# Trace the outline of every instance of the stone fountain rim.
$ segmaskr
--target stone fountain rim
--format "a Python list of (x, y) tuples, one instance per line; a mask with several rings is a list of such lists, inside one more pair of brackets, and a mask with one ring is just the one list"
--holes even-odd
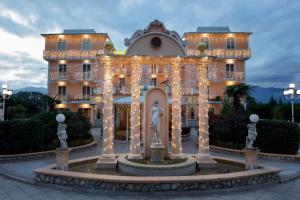
[[(33, 170), (37, 178), (40, 176), (58, 177), (74, 179), (80, 180), (99, 181), (109, 182), (124, 183), (171, 183), (194, 182), (214, 181), (231, 180), (235, 180), (243, 178), (249, 178), (257, 176), (262, 176), (268, 174), (277, 174), (282, 170), (274, 167), (260, 165), (258, 169), (238, 172), (234, 172), (223, 174), (198, 175), (176, 176), (126, 176), (97, 174), (77, 172), (66, 171), (56, 170), (55, 165), (51, 165), (46, 167), (40, 168)], [(69, 161), (69, 165), (75, 165), (79, 163), (86, 163), (97, 160), (99, 156), (88, 157)], [(231, 162), (236, 163), (244, 164), (244, 162), (238, 160), (214, 156), (213, 158), (219, 160), (223, 160)]]

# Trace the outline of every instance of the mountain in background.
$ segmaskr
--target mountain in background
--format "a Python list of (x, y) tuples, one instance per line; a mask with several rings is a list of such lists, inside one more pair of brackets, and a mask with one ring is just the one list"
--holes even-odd
[(43, 94), (47, 94), (47, 88), (43, 87), (26, 87), (24, 88), (13, 90), (13, 93), (24, 92), (38, 92)]
[[(283, 94), (283, 90), (282, 88), (264, 87), (260, 87), (258, 86), (252, 89), (254, 90), (250, 92), (250, 95), (255, 98), (256, 101), (259, 102), (264, 103), (268, 103), (271, 97), (273, 96), (276, 101), (277, 99), (277, 102), (280, 98), (282, 101), (283, 102), (288, 102)], [(35, 92), (39, 92), (45, 94), (47, 94), (47, 88), (43, 87), (26, 87), (16, 90), (12, 91), (15, 93), (22, 91)], [(299, 99), (296, 101), (300, 103), (300, 99)]]

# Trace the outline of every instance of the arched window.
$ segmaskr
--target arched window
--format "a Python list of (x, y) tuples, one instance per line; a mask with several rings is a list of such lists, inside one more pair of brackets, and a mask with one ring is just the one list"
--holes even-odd
[(227, 37), (227, 49), (235, 49), (235, 41), (233, 37), (229, 37), (228, 39)]
[(85, 38), (82, 40), (82, 44), (81, 49), (84, 50), (91, 50), (91, 40), (89, 38)]
[(66, 50), (66, 41), (64, 39), (60, 38), (57, 43), (57, 49), (58, 51), (62, 51)]
[(199, 40), (202, 42), (206, 44), (208, 50), (210, 48), (209, 43), (209, 38), (207, 37), (203, 37)]

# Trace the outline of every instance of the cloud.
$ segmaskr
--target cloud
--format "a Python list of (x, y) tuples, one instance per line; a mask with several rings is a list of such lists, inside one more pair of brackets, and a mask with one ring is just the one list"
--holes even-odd
[[(1, 63), (6, 65), (11, 63), (11, 66), (19, 65), (23, 66), (23, 61), (33, 68), (40, 66), (46, 66), (46, 62), (42, 58), (42, 53), (44, 46), (43, 38), (38, 34), (43, 33), (60, 32), (64, 29), (76, 29), (93, 28), (100, 32), (107, 32), (118, 49), (124, 49), (124, 38), (128, 38), (138, 29), (144, 29), (151, 20), (158, 19), (163, 21), (168, 29), (177, 31), (181, 35), (185, 32), (195, 31), (198, 26), (226, 26), (230, 26), (232, 31), (249, 31), (255, 33), (251, 36), (250, 45), (252, 52), (252, 58), (246, 62), (246, 72), (247, 82), (257, 85), (285, 87), (291, 80), (300, 83), (299, 72), (300, 40), (296, 39), (300, 36), (300, 15), (299, 11), (300, 1), (296, 0), (254, 0), (250, 1), (228, 0), (213, 1), (209, 0), (181, 1), (183, 0), (159, 0), (155, 1), (137, 0), (120, 0), (116, 1), (104, 0), (100, 1), (96, 0), (83, 1), (79, 0), (63, 0), (41, 1), (37, 0), (21, 1), (1, 0), (0, 5), (0, 43)], [(38, 72), (19, 70), (17, 74), (13, 70), (6, 76), (19, 81), (16, 85), (29, 84), (33, 73)], [(44, 76), (38, 76), (36, 82), (45, 84)], [(16, 62), (13, 58), (18, 58)], [(20, 73), (24, 73), (22, 78)]]

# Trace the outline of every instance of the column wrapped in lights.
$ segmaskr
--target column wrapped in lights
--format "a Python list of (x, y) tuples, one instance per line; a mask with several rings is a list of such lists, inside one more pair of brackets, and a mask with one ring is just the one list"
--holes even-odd
[(199, 96), (198, 103), (199, 109), (198, 107), (199, 125), (199, 149), (198, 156), (208, 156), (209, 154), (209, 143), (208, 122), (208, 91), (207, 69), (206, 64), (202, 63), (201, 63), (199, 67), (199, 76), (198, 80)]
[(113, 151), (113, 141), (114, 137), (113, 130), (113, 87), (112, 80), (113, 76), (112, 71), (112, 67), (110, 61), (110, 59), (107, 55), (104, 60), (104, 80), (103, 101), (103, 142), (102, 157), (109, 157), (114, 156)]
[(181, 70), (180, 67), (181, 67), (178, 62), (180, 58), (178, 56), (172, 64), (172, 83), (171, 81), (172, 87), (172, 144), (171, 142), (172, 148), (172, 157), (176, 158), (177, 157), (184, 157), (182, 153), (182, 149), (181, 126), (181, 100), (182, 96), (181, 85), (181, 79), (180, 74)]
[(142, 156), (140, 148), (140, 134), (141, 136), (140, 128), (141, 124), (140, 123), (140, 86), (141, 72), (141, 68), (139, 63), (139, 59), (136, 55), (132, 58), (133, 60), (131, 63), (132, 70), (131, 79), (131, 102), (130, 123), (131, 130), (130, 141), (130, 152), (128, 156), (128, 158), (142, 158)]

